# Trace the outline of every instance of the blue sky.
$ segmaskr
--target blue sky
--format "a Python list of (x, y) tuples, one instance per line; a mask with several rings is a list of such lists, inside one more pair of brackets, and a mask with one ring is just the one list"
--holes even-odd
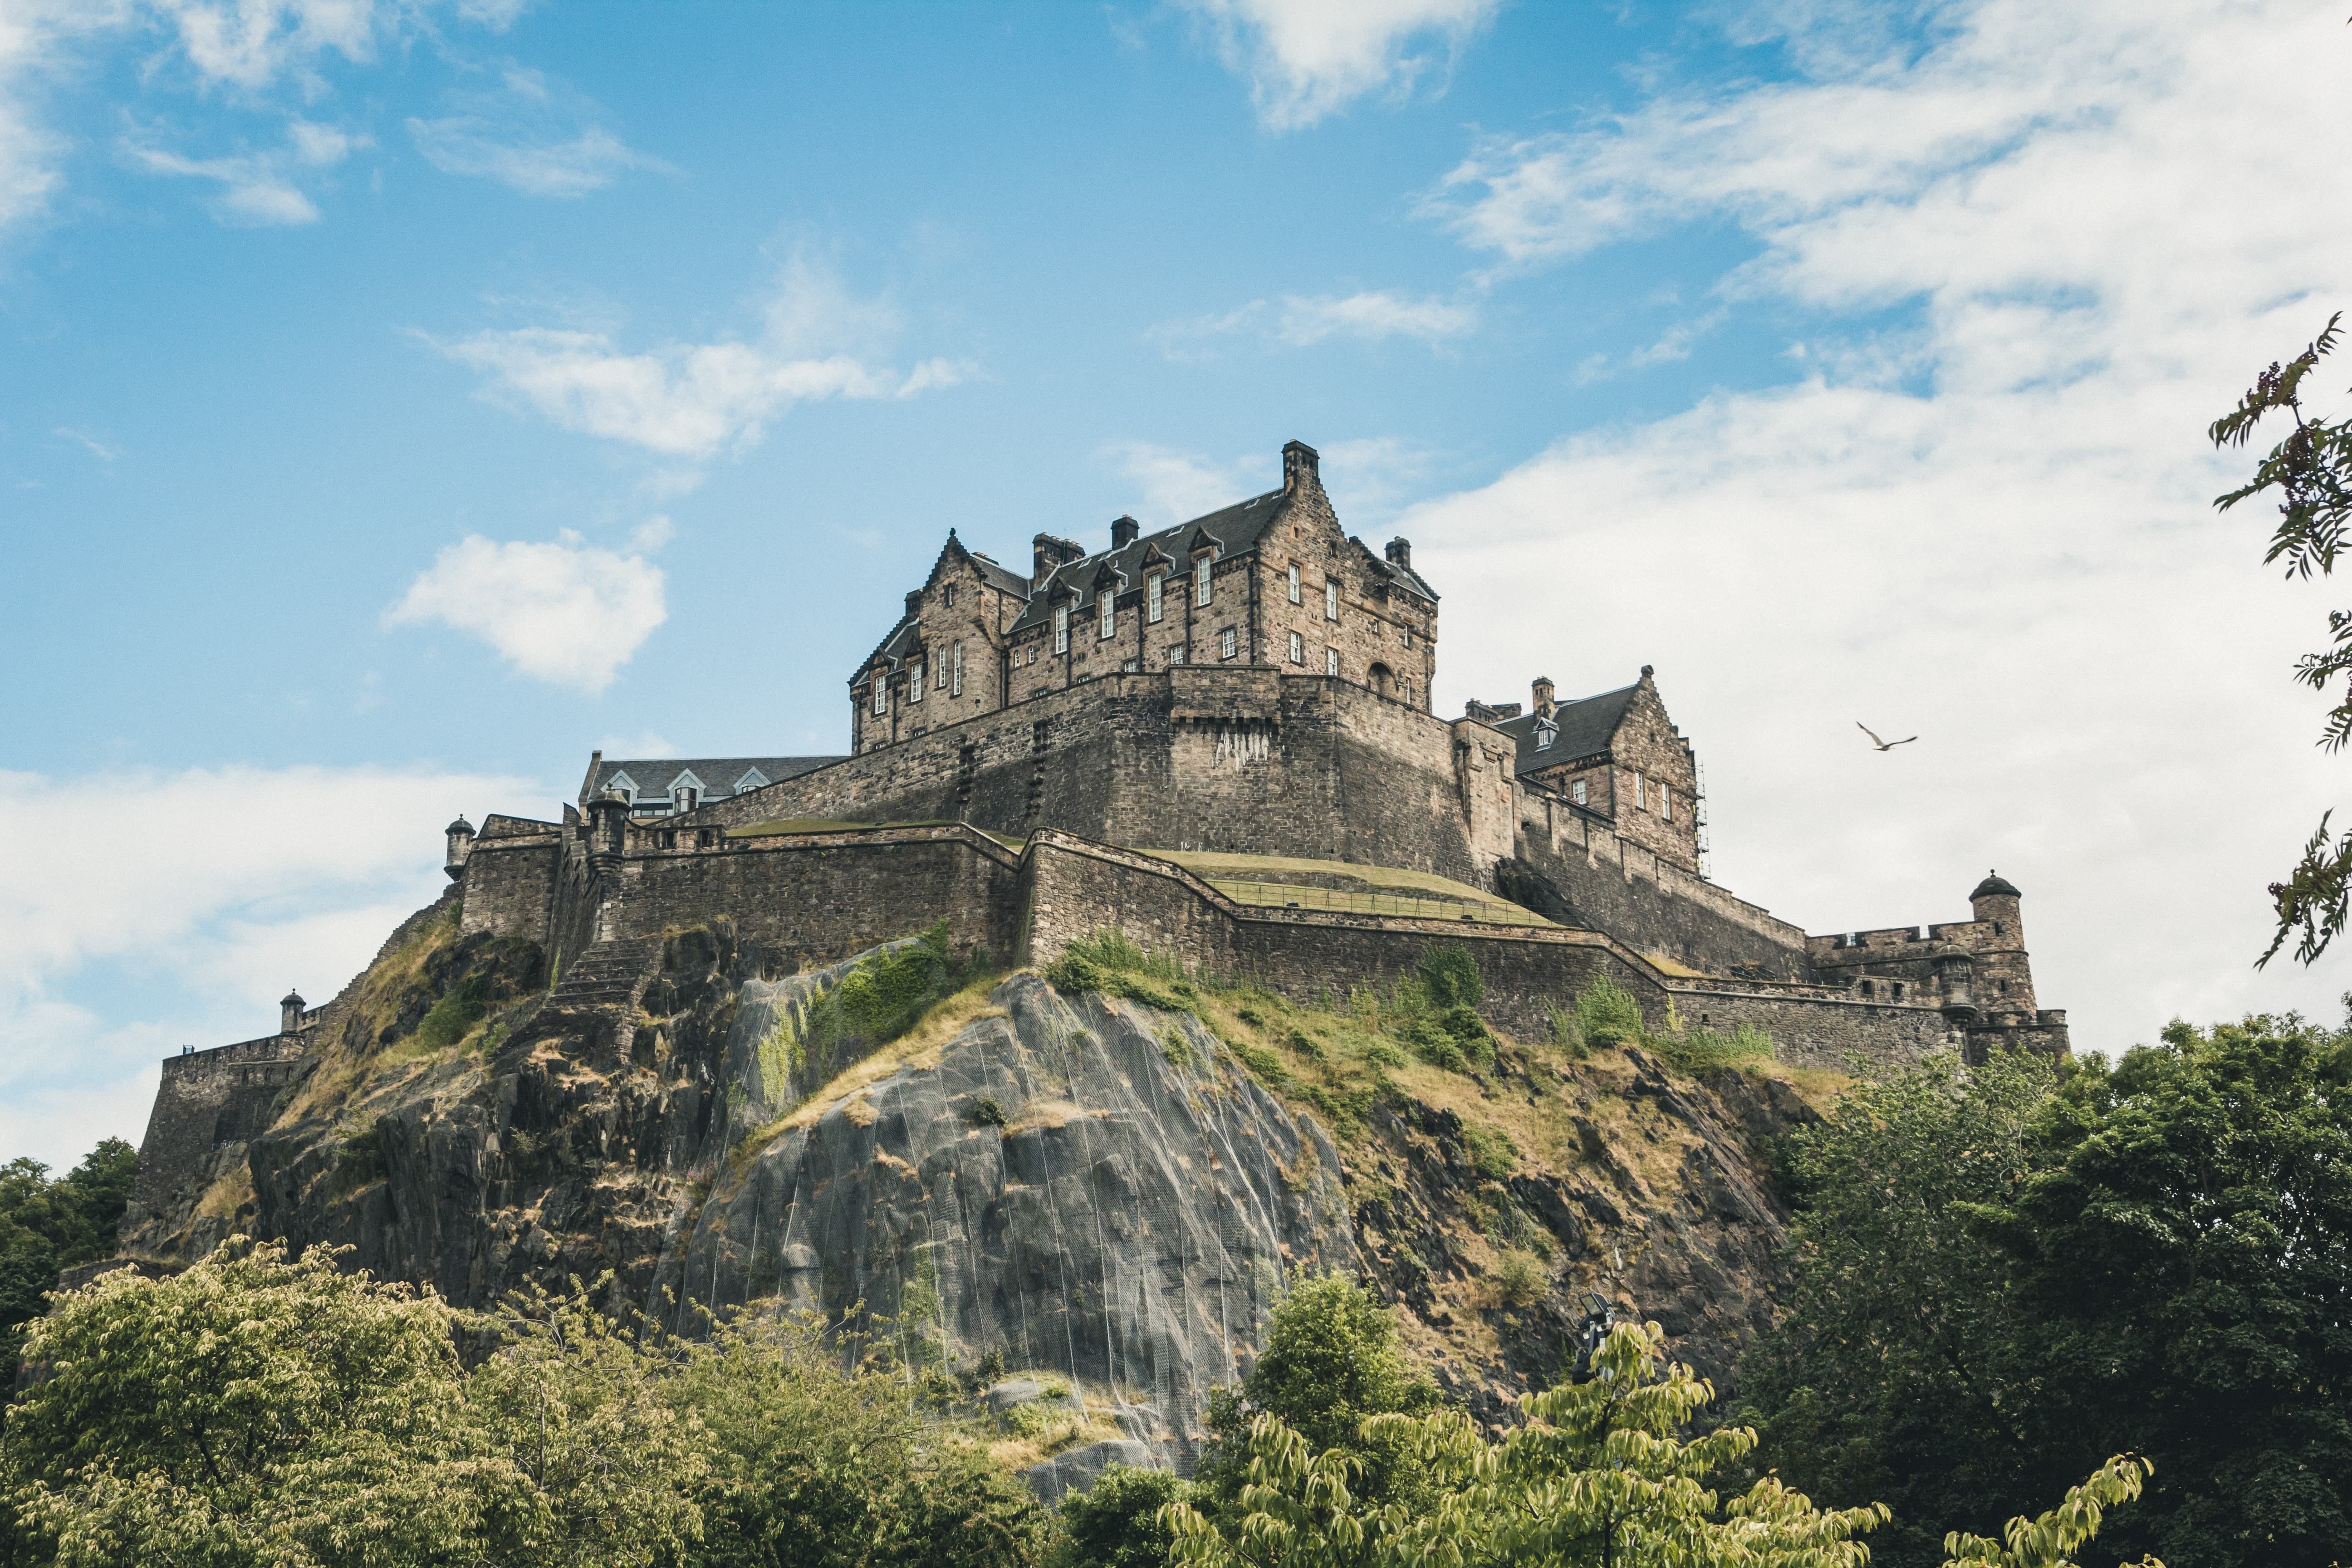
[[(1153, 5), (579, 5), (375, 0), (0, 0), (0, 597), (19, 651), (0, 688), (0, 768), (33, 843), (0, 878), (0, 1151), (68, 1161), (105, 1131), (137, 1137), (161, 1054), (262, 1032), (289, 979), (322, 1000), (437, 881), (438, 826), (457, 811), (551, 812), (592, 748), (712, 754), (839, 750), (847, 678), (949, 529), (1013, 563), (1039, 529), (1095, 540), (1122, 510), (1162, 521), (1272, 486), (1286, 438), (1315, 443), (1345, 523), (1370, 539), (1403, 531), (1445, 597), (1438, 702), (1617, 686), (1650, 662), (1707, 767), (1718, 879), (1814, 931), (1958, 918), (1987, 863), (2025, 886), (2043, 995), (2102, 1048), (2148, 1037), (2166, 1017), (2294, 1005), (2334, 1016), (2337, 968), (2253, 975), (2270, 881), (2344, 783), (2284, 666), (2318, 636), (2326, 594), (2263, 574), (2259, 520), (2210, 514), (2229, 473), (2199, 436), (2248, 377), (2352, 299), (2352, 221), (2313, 202), (2347, 125), (2342, 19), (2271, 4), (1508, 5), (1494, 0), (1192, 0)], [(1924, 738), (1898, 754), (1859, 751), (1854, 720)]]

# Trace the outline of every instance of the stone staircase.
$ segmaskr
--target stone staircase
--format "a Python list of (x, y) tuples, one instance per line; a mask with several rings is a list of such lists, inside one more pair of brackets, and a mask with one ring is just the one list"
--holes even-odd
[(638, 1001), (662, 949), (660, 938), (637, 938), (597, 942), (585, 949), (565, 967), (545, 1005), (551, 1010), (570, 1013), (605, 1007), (629, 1007)]

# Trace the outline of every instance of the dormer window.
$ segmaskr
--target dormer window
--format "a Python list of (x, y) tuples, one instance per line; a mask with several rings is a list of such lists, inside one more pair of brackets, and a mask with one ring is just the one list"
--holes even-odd
[(1296, 563), (1287, 567), (1287, 592), (1289, 603), (1298, 605), (1302, 603), (1301, 568)]
[(1535, 726), (1535, 749), (1539, 752), (1549, 750), (1557, 736), (1557, 726), (1548, 721), (1539, 720)]
[(1147, 580), (1146, 613), (1148, 621), (1156, 624), (1161, 620), (1164, 613), (1163, 595), (1165, 573), (1154, 573)]
[(1339, 584), (1335, 580), (1327, 580), (1325, 598), (1325, 614), (1327, 621), (1339, 621)]
[(639, 787), (631, 776), (625, 773), (614, 775), (606, 786), (609, 792), (618, 795), (624, 802), (634, 805)]
[(1067, 654), (1069, 647), (1069, 605), (1066, 603), (1054, 607), (1054, 652), (1057, 654)]
[(756, 767), (748, 771), (736, 781), (733, 786), (734, 793), (738, 795), (745, 794), (766, 786), (771, 781)]

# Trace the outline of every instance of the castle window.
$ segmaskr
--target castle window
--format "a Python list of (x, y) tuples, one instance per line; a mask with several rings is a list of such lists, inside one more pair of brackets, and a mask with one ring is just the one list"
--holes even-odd
[(1867, 979), (1861, 981), (1859, 986), (1860, 994), (1864, 999), (1872, 998), (1874, 993), (1873, 982)]
[(1054, 613), (1054, 651), (1057, 654), (1066, 654), (1069, 649), (1069, 606), (1065, 604), (1055, 606)]
[(956, 597), (956, 584), (949, 584), (943, 586), (942, 595), (942, 603), (945, 607), (954, 607)]
[(1637, 772), (1634, 775), (1636, 804), (1637, 809), (1647, 809), (1646, 786), (1644, 776)]
[(1402, 678), (1400, 682), (1400, 698), (1406, 706), (1411, 707), (1413, 701), (1412, 684), (1410, 678)]
[(1326, 580), (1325, 614), (1327, 621), (1338, 622), (1339, 616), (1339, 584), (1336, 580)]
[(951, 645), (950, 667), (951, 696), (959, 697), (962, 694), (963, 685), (964, 646), (961, 640)]
[(1163, 618), (1163, 589), (1165, 574), (1155, 573), (1147, 579), (1147, 620), (1156, 624)]
[(1287, 590), (1289, 602), (1295, 605), (1302, 603), (1301, 568), (1294, 563), (1287, 569)]
[(1557, 735), (1557, 726), (1539, 720), (1534, 728), (1535, 749), (1539, 752), (1548, 750), (1554, 742)]
[(1303, 637), (1298, 631), (1293, 631), (1288, 634), (1288, 655), (1289, 662), (1295, 665), (1303, 665)]
[(1414, 632), (1411, 625), (1406, 625), (1402, 627), (1404, 646), (1409, 648), (1413, 646)]
[(1588, 782), (1580, 778), (1572, 782), (1570, 787), (1570, 797), (1573, 803), (1579, 805), (1586, 805), (1589, 802)]
[(1129, 658), (1121, 664), (1121, 670), (1128, 673), (1139, 672), (1141, 668), (1141, 661), (1139, 658)]
[(690, 812), (698, 806), (700, 791), (693, 785), (673, 785), (672, 799), (673, 815)]
[(1336, 647), (1327, 647), (1326, 675), (1335, 677), (1339, 674), (1339, 657)]
[(1673, 819), (1670, 786), (1662, 785), (1660, 791), (1660, 811), (1663, 820), (1670, 823)]
[(1222, 630), (1220, 641), (1220, 656), (1222, 659), (1230, 660), (1236, 657), (1237, 649), (1237, 633), (1235, 628), (1228, 627)]
[(1897, 1001), (1904, 1000), (1905, 986), (1902, 982), (1895, 982), (1893, 985), (1893, 998)]
[(1115, 596), (1108, 587), (1097, 590), (1098, 614), (1098, 637), (1104, 640), (1108, 640), (1115, 635), (1116, 624)]
[(1205, 554), (1196, 560), (1193, 570), (1195, 604), (1199, 606), (1211, 605), (1213, 590), (1211, 572), (1212, 558)]
[(1181, 666), (1187, 663), (1187, 651), (1185, 644), (1178, 644), (1168, 652), (1167, 659), (1169, 666)]
[(877, 717), (888, 713), (888, 696), (887, 677), (878, 669), (872, 678), (872, 713)]
[(908, 700), (910, 703), (919, 703), (923, 700), (925, 679), (925, 663), (918, 659), (909, 666), (908, 685)]

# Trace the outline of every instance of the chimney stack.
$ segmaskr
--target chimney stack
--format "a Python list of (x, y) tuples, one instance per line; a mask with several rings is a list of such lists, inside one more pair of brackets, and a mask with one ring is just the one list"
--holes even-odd
[(905, 596), (905, 616), (909, 618), (913, 617), (919, 611), (922, 595), (921, 590), (908, 591)]
[(1033, 592), (1041, 586), (1057, 566), (1084, 558), (1086, 552), (1076, 542), (1041, 532), (1033, 537), (1034, 553)]
[(1111, 528), (1112, 549), (1117, 550), (1133, 542), (1139, 535), (1139, 522), (1131, 516), (1123, 515), (1112, 521)]
[(1555, 709), (1555, 684), (1548, 678), (1536, 678), (1532, 683), (1532, 711), (1538, 716), (1549, 719)]
[(1291, 440), (1282, 449), (1284, 488), (1286, 491), (1297, 491), (1302, 479), (1319, 487), (1318, 467), (1319, 456), (1315, 449), (1297, 440)]
[(1389, 541), (1385, 547), (1385, 558), (1393, 564), (1409, 571), (1412, 569), (1410, 541), (1401, 536)]

